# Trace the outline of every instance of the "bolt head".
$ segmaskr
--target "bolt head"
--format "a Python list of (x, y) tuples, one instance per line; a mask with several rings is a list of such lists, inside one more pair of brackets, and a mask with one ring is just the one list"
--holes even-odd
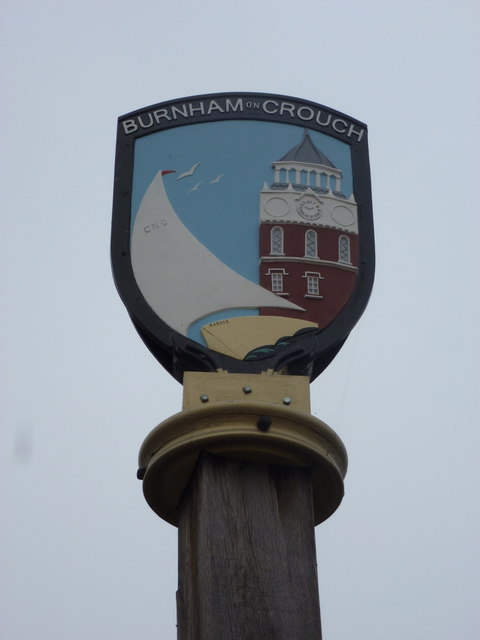
[(208, 402), (209, 398), (207, 394), (201, 394), (200, 397), (201, 402), (204, 403)]
[(265, 432), (269, 430), (271, 426), (272, 421), (270, 417), (268, 416), (260, 416), (257, 422), (257, 427), (260, 431)]

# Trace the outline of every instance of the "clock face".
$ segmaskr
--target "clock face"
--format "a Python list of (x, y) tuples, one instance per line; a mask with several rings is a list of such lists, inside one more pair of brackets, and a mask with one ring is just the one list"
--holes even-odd
[(318, 219), (321, 215), (321, 209), (320, 205), (318, 201), (312, 198), (305, 198), (298, 204), (297, 209), (300, 216), (305, 219), (310, 220)]
[(281, 197), (275, 196), (270, 198), (264, 203), (264, 208), (268, 215), (275, 217), (281, 217), (286, 215), (289, 211), (289, 205), (287, 201)]

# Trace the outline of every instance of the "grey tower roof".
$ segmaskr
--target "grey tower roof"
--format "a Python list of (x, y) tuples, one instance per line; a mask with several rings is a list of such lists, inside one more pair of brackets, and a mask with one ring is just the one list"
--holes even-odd
[(335, 168), (334, 164), (319, 150), (314, 145), (310, 138), (307, 130), (305, 130), (303, 138), (301, 142), (285, 154), (279, 161), (291, 161), (312, 164), (318, 164)]

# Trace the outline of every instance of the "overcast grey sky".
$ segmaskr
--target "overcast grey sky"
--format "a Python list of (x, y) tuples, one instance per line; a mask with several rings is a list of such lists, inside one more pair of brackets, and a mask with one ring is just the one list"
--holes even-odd
[(3, 640), (175, 638), (176, 529), (157, 518), (146, 504), (135, 476), (137, 452), (144, 437), (156, 424), (180, 409), (181, 387), (159, 366), (138, 338), (112, 283), (109, 248), (116, 119), (120, 114), (161, 101), (199, 93), (236, 90), (280, 93), (317, 101), (366, 122), (369, 127), (377, 253), (376, 283), (369, 307), (338, 358), (311, 386), (313, 413), (334, 428), (346, 444), (350, 461), (344, 502), (330, 520), (316, 528), (322, 618), (325, 640), (476, 640), (479, 622), (479, 307), (478, 296), (479, 178), (479, 4), (473, 0), (447, 1), (284, 2), (92, 2), (4, 0), (1, 11), (1, 201), (2, 393), (0, 446), (0, 626)]

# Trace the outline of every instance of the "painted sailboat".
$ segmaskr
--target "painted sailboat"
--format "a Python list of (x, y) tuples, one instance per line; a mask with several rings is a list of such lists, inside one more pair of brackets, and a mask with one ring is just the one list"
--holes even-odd
[(131, 242), (131, 261), (136, 282), (147, 303), (160, 318), (178, 332), (186, 336), (190, 325), (194, 322), (213, 313), (230, 309), (272, 307), (303, 311), (300, 307), (245, 278), (231, 269), (210, 252), (184, 225), (173, 208), (166, 193), (163, 175), (170, 172), (159, 171), (149, 186), (141, 202), (134, 224)]

